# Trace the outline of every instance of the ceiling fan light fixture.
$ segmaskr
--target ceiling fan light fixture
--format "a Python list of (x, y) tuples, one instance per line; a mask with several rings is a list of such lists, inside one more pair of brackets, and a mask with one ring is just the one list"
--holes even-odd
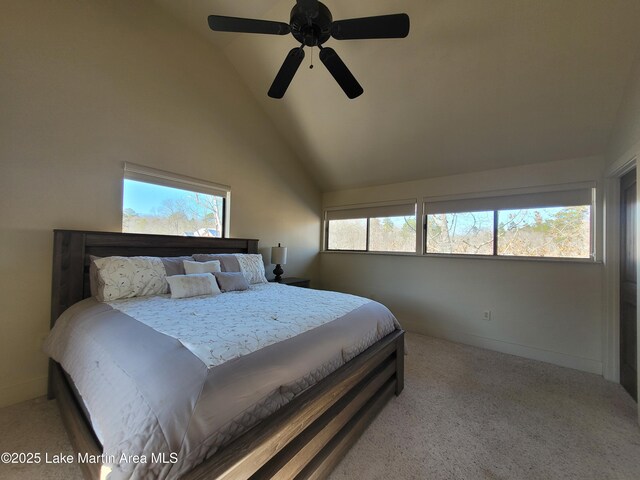
[(297, 0), (291, 12), (290, 23), (210, 15), (208, 19), (209, 26), (213, 31), (285, 35), (289, 33), (301, 44), (289, 52), (268, 93), (269, 97), (278, 99), (283, 97), (305, 56), (303, 47), (320, 47), (320, 58), (322, 62), (348, 97), (352, 99), (362, 95), (363, 89), (343, 61), (332, 48), (323, 48), (323, 44), (331, 38), (342, 40), (404, 38), (409, 34), (410, 22), (406, 13), (334, 21), (330, 10), (322, 3), (317, 0)]

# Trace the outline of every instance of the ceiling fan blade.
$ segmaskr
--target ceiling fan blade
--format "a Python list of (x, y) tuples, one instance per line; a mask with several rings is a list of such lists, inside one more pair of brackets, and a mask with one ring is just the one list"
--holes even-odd
[(300, 9), (310, 18), (316, 18), (319, 12), (319, 4), (318, 0), (297, 0), (297, 4)]
[(332, 25), (332, 37), (338, 40), (369, 39), (382, 38), (403, 38), (408, 35), (410, 28), (410, 20), (407, 14), (398, 14), (370, 17), (334, 21)]
[(272, 98), (279, 99), (283, 97), (287, 90), (300, 65), (305, 57), (305, 53), (301, 46), (290, 51), (274, 80), (272, 85), (269, 90), (268, 96)]
[(353, 99), (359, 96), (363, 93), (363, 89), (345, 64), (333, 49), (325, 47), (320, 50), (320, 59), (348, 97), (348, 98)]
[(226, 32), (255, 33), (260, 34), (283, 35), (290, 33), (290, 28), (288, 24), (280, 22), (261, 20), (230, 17), (215, 15), (208, 16), (208, 23), (210, 28), (215, 31)]

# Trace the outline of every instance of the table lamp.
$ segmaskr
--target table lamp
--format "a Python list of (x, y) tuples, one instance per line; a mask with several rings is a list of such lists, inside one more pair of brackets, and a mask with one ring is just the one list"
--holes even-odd
[(275, 275), (275, 281), (278, 282), (282, 279), (282, 275), (284, 272), (281, 266), (282, 265), (286, 264), (287, 256), (287, 247), (282, 247), (280, 242), (277, 247), (272, 247), (271, 254), (271, 264), (275, 264), (276, 268), (272, 271)]

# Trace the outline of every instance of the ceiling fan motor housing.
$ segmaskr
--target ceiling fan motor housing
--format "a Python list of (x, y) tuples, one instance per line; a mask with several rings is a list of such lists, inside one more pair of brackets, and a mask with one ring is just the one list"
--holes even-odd
[(331, 37), (331, 28), (333, 21), (330, 10), (322, 3), (318, 2), (318, 15), (314, 18), (309, 18), (306, 13), (302, 10), (298, 4), (294, 6), (291, 12), (290, 26), (292, 35), (302, 44), (311, 47), (321, 45)]

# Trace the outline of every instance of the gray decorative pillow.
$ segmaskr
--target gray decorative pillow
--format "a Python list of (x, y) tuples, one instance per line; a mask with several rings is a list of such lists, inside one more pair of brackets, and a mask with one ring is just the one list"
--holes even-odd
[(249, 289), (249, 284), (247, 280), (244, 275), (240, 272), (215, 272), (214, 274), (220, 288), (223, 292), (237, 291), (241, 291)]
[(171, 299), (182, 298), (186, 298), (205, 295), (216, 295), (221, 293), (214, 277), (209, 273), (198, 274), (178, 275), (166, 277), (168, 283), (171, 291)]
[(185, 261), (191, 261), (194, 259), (190, 256), (180, 256), (178, 257), (160, 257), (160, 259), (164, 265), (166, 270), (167, 276), (182, 275), (186, 274), (183, 263)]
[(193, 259), (198, 262), (220, 261), (221, 267), (221, 272), (240, 272), (240, 265), (235, 254), (194, 254)]

